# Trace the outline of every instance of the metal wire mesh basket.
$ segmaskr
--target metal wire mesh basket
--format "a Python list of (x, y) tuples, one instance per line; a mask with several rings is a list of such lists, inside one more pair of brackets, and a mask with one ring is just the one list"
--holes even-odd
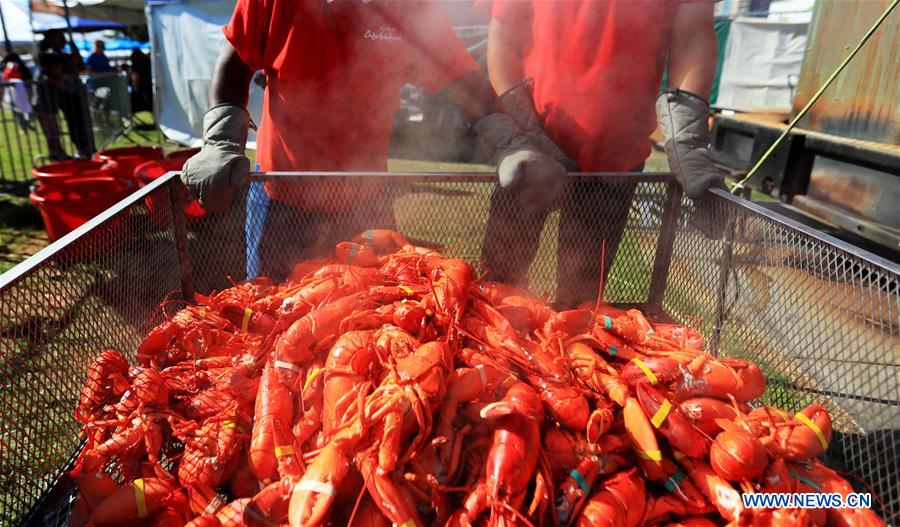
[[(266, 221), (255, 212), (246, 216), (247, 194), (224, 214), (209, 215), (188, 227), (184, 213), (184, 192), (174, 172), (154, 182), (0, 278), (0, 524), (63, 524), (74, 488), (64, 473), (81, 441), (73, 411), (90, 362), (102, 349), (115, 348), (132, 357), (139, 338), (160, 320), (163, 301), (226, 287), (261, 269), (284, 274), (293, 259), (310, 257), (342, 238), (370, 227), (394, 226), (410, 238), (479, 265), (494, 178), (489, 175), (270, 174), (261, 177), (288, 186), (330, 214), (287, 207), (271, 208)], [(900, 277), (899, 266), (809, 229), (760, 206), (716, 190), (698, 203), (683, 198), (670, 176), (662, 174), (596, 174), (579, 176), (579, 181), (603, 184), (584, 214), (589, 219), (605, 218), (611, 210), (627, 211), (627, 221), (604, 288), (605, 301), (639, 306), (658, 317), (670, 318), (701, 330), (712, 353), (756, 360), (767, 375), (768, 387), (761, 401), (795, 411), (811, 403), (824, 404), (833, 414), (835, 433), (825, 461), (869, 485), (885, 504), (884, 516), (900, 513)], [(549, 215), (527, 277), (531, 291), (556, 298), (559, 213)], [(597, 247), (598, 239), (566, 239), (568, 246)], [(266, 235), (255, 250), (254, 231), (268, 220)]]

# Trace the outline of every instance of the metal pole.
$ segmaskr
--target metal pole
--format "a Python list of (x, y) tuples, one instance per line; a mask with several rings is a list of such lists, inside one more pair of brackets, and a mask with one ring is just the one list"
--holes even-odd
[(34, 31), (34, 20), (33, 15), (32, 0), (28, 0), (27, 4), (28, 8), (29, 22), (29, 27), (31, 31), (32, 37), (32, 56), (34, 61), (36, 62), (39, 55), (39, 48), (35, 38), (36, 35)]
[(153, 5), (148, 5), (145, 9), (148, 26), (148, 35), (151, 46), (149, 54), (149, 58), (151, 62), (151, 80), (152, 102), (152, 112), (154, 124), (156, 130), (157, 142), (157, 146), (163, 146), (164, 136), (161, 130), (159, 115), (159, 107), (158, 78), (161, 73), (157, 64), (159, 57), (159, 50), (158, 41), (154, 36), (154, 31), (152, 13), (153, 9)]
[(681, 209), (681, 200), (682, 194), (679, 186), (673, 183), (669, 183), (666, 200), (661, 221), (660, 230), (650, 283), (647, 302), (648, 306), (652, 308), (657, 316), (662, 315), (664, 311), (662, 306), (671, 262)]
[(9, 34), (5, 23), (5, 19), (3, 14), (2, 3), (0, 3), (0, 26), (2, 28), (4, 35), (6, 55), (12, 54), (12, 46), (9, 38)]
[(186, 203), (182, 183), (176, 178), (168, 182), (169, 202), (179, 270), (182, 298), (189, 302), (193, 301), (194, 295), (193, 272), (186, 226), (185, 207)]
[(72, 53), (80, 57), (80, 53), (73, 39), (69, 8), (68, 4), (68, 0), (63, 0), (64, 16), (66, 23), (67, 32), (69, 44), (72, 48)]
[(709, 348), (709, 353), (716, 358), (719, 354), (719, 349), (721, 341), (721, 333), (725, 320), (725, 306), (728, 278), (732, 268), (732, 261), (733, 249), (736, 226), (736, 222), (734, 217), (730, 217), (727, 222), (723, 246), (723, 250), (719, 268), (720, 272), (718, 284), (716, 292), (716, 311), (712, 329), (712, 336)]

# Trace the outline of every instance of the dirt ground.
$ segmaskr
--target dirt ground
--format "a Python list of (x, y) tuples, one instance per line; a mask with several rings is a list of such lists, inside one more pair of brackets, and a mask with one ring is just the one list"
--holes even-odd
[(49, 240), (43, 226), (41, 218), (37, 211), (26, 198), (15, 196), (0, 194), (0, 275), (37, 252), (49, 244)]

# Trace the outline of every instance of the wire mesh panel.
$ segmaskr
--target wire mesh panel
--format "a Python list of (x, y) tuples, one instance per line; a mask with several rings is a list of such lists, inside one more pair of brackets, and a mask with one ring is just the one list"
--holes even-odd
[(831, 413), (835, 431), (826, 461), (868, 482), (891, 514), (900, 513), (900, 360), (900, 282), (897, 265), (867, 254), (853, 254), (853, 249), (723, 193), (699, 207), (694, 216), (715, 229), (682, 228), (676, 235), (663, 308), (677, 319), (701, 330), (720, 355), (750, 359), (759, 364), (767, 378), (767, 389), (761, 402), (796, 412), (810, 404), (824, 404)]
[[(0, 311), (3, 315), (0, 477), (0, 522), (19, 523), (41, 495), (65, 503), (71, 487), (56, 485), (56, 494), (46, 494), (77, 446), (79, 425), (72, 414), (91, 359), (106, 347), (115, 347), (129, 355), (153, 322), (156, 308), (177, 288), (207, 293), (257, 275), (283, 280), (299, 261), (330, 255), (335, 243), (371, 228), (396, 228), (416, 244), (442, 249), (449, 255), (466, 259), (490, 277), (500, 273), (550, 300), (566, 305), (596, 298), (604, 268), (603, 295), (607, 302), (639, 305), (656, 315), (670, 317), (701, 330), (713, 352), (760, 362), (770, 383), (762, 402), (797, 411), (809, 403), (823, 403), (833, 414), (836, 431), (827, 461), (867, 480), (893, 513), (898, 511), (897, 430), (900, 426), (898, 266), (842, 249), (832, 241), (726, 195), (710, 195), (699, 204), (683, 199), (669, 178), (657, 175), (610, 175), (577, 178), (578, 191), (564, 194), (560, 210), (539, 218), (516, 216), (514, 198), (494, 188), (494, 178), (486, 175), (323, 175), (283, 176), (271, 174), (255, 182), (226, 213), (209, 215), (186, 229), (177, 208), (155, 208), (151, 217), (140, 196), (73, 241), (62, 240), (51, 254), (11, 279), (0, 280)], [(182, 195), (177, 178), (166, 176), (150, 194), (170, 205)], [(35, 523), (52, 523), (60, 507), (41, 507)], [(263, 183), (280, 201), (269, 200)]]
[[(49, 489), (79, 444), (80, 425), (73, 415), (90, 364), (103, 349), (116, 348), (133, 360), (135, 346), (152, 325), (152, 315), (168, 293), (179, 288), (174, 240), (171, 227), (156, 228), (140, 198), (73, 241), (74, 232), (0, 279), (0, 469), (0, 524), (14, 524), (22, 521), (45, 491)], [(168, 201), (169, 189), (160, 187), (147, 197)], [(55, 523), (43, 517), (33, 518), (35, 524)]]
[[(196, 290), (202, 292), (230, 286), (230, 280), (262, 275), (281, 281), (290, 274), (292, 266), (301, 260), (329, 256), (336, 243), (372, 228), (396, 228), (416, 244), (440, 249), (449, 256), (464, 258), (486, 273), (501, 259), (522, 268), (521, 273), (510, 273), (517, 282), (551, 301), (556, 299), (558, 258), (588, 262), (594, 266), (582, 279), (585, 286), (581, 300), (595, 300), (598, 290), (601, 252), (606, 251), (608, 279), (604, 297), (612, 303), (646, 303), (662, 215), (671, 187), (661, 177), (610, 175), (603, 179), (599, 187), (564, 194), (560, 209), (568, 209), (575, 196), (590, 192), (590, 200), (576, 199), (580, 214), (567, 217), (558, 210), (534, 220), (507, 211), (517, 205), (513, 196), (492, 197), (494, 178), (486, 175), (444, 176), (323, 176), (288, 182), (284, 177), (272, 175), (265, 180), (286, 203), (303, 204), (313, 210), (269, 199), (259, 180), (225, 213), (206, 218), (191, 233), (192, 276)], [(491, 213), (502, 219), (504, 242), (495, 259), (485, 261), (485, 236)], [(623, 220), (618, 229), (606, 229), (604, 220), (615, 215)], [(558, 274), (570, 280), (575, 263), (563, 263)], [(568, 223), (569, 238), (559, 238), (560, 225)], [(617, 252), (612, 237), (622, 237)]]

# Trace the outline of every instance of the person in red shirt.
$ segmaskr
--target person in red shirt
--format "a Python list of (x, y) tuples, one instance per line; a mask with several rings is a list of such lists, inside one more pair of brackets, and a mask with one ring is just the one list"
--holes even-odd
[[(651, 150), (649, 138), (659, 120), (664, 133), (669, 164), (686, 195), (700, 197), (709, 186), (722, 184), (722, 173), (711, 163), (708, 152), (708, 98), (716, 62), (716, 43), (713, 25), (713, 3), (670, 0), (538, 1), (498, 0), (488, 3), (492, 17), (488, 40), (488, 68), (492, 86), (531, 142), (571, 170), (598, 172), (640, 171)], [(561, 200), (557, 269), (558, 284), (557, 299), (561, 305), (573, 305), (596, 296), (600, 272), (601, 243), (606, 242), (605, 271), (610, 269), (627, 217), (635, 186), (631, 183), (604, 183), (571, 180)], [(492, 194), (483, 254), (491, 279), (519, 285), (527, 284), (527, 270), (534, 256), (547, 212), (530, 213), (518, 205), (507, 190), (499, 186)], [(668, 66), (668, 91), (658, 94), (664, 70)]]
[[(565, 169), (528, 142), (511, 117), (501, 111), (500, 103), (469, 53), (456, 36), (439, 3), (430, 1), (338, 0), (239, 0), (229, 24), (223, 30), (227, 41), (217, 64), (210, 88), (210, 108), (204, 116), (204, 144), (202, 150), (185, 164), (182, 179), (209, 212), (226, 210), (238, 189), (246, 184), (250, 166), (244, 150), (250, 118), (246, 110), (248, 85), (254, 72), (261, 69), (267, 77), (263, 114), (257, 137), (257, 162), (262, 171), (386, 171), (392, 118), (400, 103), (400, 86), (408, 81), (432, 92), (442, 90), (461, 106), (478, 134), (495, 153), (501, 183), (517, 196), (524, 208), (542, 211), (551, 207), (565, 183)], [(267, 196), (251, 187), (248, 199), (248, 274), (282, 275), (291, 263), (322, 251), (330, 243), (363, 229), (390, 224), (390, 211), (376, 211), (366, 194), (347, 184), (333, 184), (327, 193), (314, 193), (312, 187), (273, 181), (266, 185)], [(289, 241), (249, 231), (253, 225), (296, 235)], [(345, 213), (354, 206), (367, 211), (364, 216)], [(303, 229), (297, 229), (298, 208), (303, 210)], [(252, 260), (261, 260), (261, 268)]]

